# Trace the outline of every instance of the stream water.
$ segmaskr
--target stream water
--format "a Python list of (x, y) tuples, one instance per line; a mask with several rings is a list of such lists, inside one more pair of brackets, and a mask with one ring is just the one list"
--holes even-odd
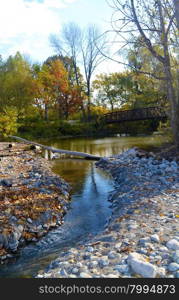
[[(113, 183), (110, 177), (105, 173), (96, 168), (94, 162), (80, 159), (57, 159), (52, 161), (52, 168), (54, 172), (60, 175), (72, 185), (72, 196), (71, 207), (64, 219), (64, 224), (60, 227), (50, 232), (35, 244), (31, 244), (20, 250), (20, 255), (15, 261), (9, 264), (0, 266), (0, 277), (33, 277), (38, 271), (47, 267), (51, 261), (58, 257), (58, 254), (63, 250), (85, 240), (103, 230), (111, 214), (110, 203), (108, 200), (109, 193), (113, 190)], [(108, 156), (119, 153), (134, 146), (138, 146), (144, 148), (154, 145), (160, 145), (166, 139), (159, 135), (147, 137), (118, 137), (96, 138), (79, 138), (56, 140), (41, 140), (40, 142), (57, 148), (66, 149), (73, 151), (78, 151), (85, 152), (100, 156)]]

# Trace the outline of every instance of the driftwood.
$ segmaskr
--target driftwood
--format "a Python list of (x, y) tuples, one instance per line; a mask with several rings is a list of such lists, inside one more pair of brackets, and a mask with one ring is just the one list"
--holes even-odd
[(101, 157), (93, 155), (87, 153), (72, 151), (60, 149), (58, 149), (48, 146), (44, 145), (31, 141), (29, 141), (25, 139), (15, 136), (8, 136), (11, 138), (15, 139), (24, 143), (33, 145), (41, 148), (46, 150), (50, 152), (50, 155), (52, 159), (51, 153), (67, 154), (68, 155), (73, 156), (82, 157), (86, 159), (96, 160), (100, 160)]

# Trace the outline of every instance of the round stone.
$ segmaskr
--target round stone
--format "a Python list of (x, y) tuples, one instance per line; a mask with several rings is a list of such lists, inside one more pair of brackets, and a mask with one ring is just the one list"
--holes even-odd
[(79, 272), (78, 268), (73, 268), (71, 272), (73, 274), (77, 274)]
[(89, 248), (88, 246), (86, 250), (88, 250), (86, 251), (91, 253), (94, 252), (94, 248), (89, 246)]
[(175, 263), (171, 263), (170, 265), (169, 263), (168, 269), (169, 271), (174, 272), (179, 270), (179, 264)]
[(114, 269), (123, 274), (124, 272), (124, 274), (129, 272), (129, 266), (126, 264), (122, 265), (116, 265)]
[(81, 272), (80, 274), (80, 278), (91, 278), (92, 277), (89, 273)]
[(168, 249), (175, 250), (179, 250), (179, 242), (175, 239), (171, 239), (173, 240), (168, 241), (166, 245)]
[(110, 253), (109, 251), (108, 258), (111, 259), (115, 259), (116, 257), (116, 253), (112, 251)]
[(179, 263), (179, 250), (178, 250), (174, 253), (173, 257), (174, 263), (175, 261), (178, 265)]
[(166, 269), (162, 267), (160, 267), (159, 269), (158, 267), (157, 274), (162, 278), (164, 278), (166, 275)]
[(120, 242), (118, 243), (113, 247), (118, 250), (119, 249), (121, 248), (122, 243)]
[(104, 267), (108, 266), (109, 265), (109, 261), (104, 259), (100, 259), (98, 262), (99, 266), (103, 268)]
[(158, 235), (156, 234), (155, 234), (151, 236), (151, 241), (158, 243), (160, 242), (160, 239)]

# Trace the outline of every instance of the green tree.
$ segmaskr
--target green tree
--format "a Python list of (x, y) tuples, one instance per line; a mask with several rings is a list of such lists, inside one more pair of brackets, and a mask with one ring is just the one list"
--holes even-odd
[(5, 137), (16, 133), (18, 128), (17, 119), (17, 110), (14, 108), (4, 108), (3, 112), (1, 112), (0, 117), (0, 136)]
[(20, 118), (28, 113), (28, 107), (33, 104), (34, 94), (34, 85), (35, 83), (32, 74), (31, 67), (26, 60), (20, 55), (19, 51), (14, 57), (10, 56), (7, 60), (1, 67), (0, 78), (0, 110), (3, 110), (4, 107), (11, 107), (16, 108), (18, 118)]
[(96, 103), (110, 109), (113, 111), (115, 108), (119, 108), (125, 103), (129, 100), (129, 98), (130, 92), (133, 86), (132, 78), (130, 73), (128, 72), (123, 72), (125, 73), (120, 73), (102, 74), (98, 75), (93, 83), (93, 87), (97, 92), (96, 99)]

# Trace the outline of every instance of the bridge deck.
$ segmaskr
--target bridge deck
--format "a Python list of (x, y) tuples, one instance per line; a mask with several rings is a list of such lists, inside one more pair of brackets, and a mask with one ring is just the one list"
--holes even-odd
[(151, 107), (149, 108), (140, 108), (131, 110), (117, 111), (105, 114), (104, 117), (105, 122), (108, 123), (118, 123), (128, 121), (148, 120), (153, 119), (160, 120), (168, 118), (166, 112), (160, 107)]

